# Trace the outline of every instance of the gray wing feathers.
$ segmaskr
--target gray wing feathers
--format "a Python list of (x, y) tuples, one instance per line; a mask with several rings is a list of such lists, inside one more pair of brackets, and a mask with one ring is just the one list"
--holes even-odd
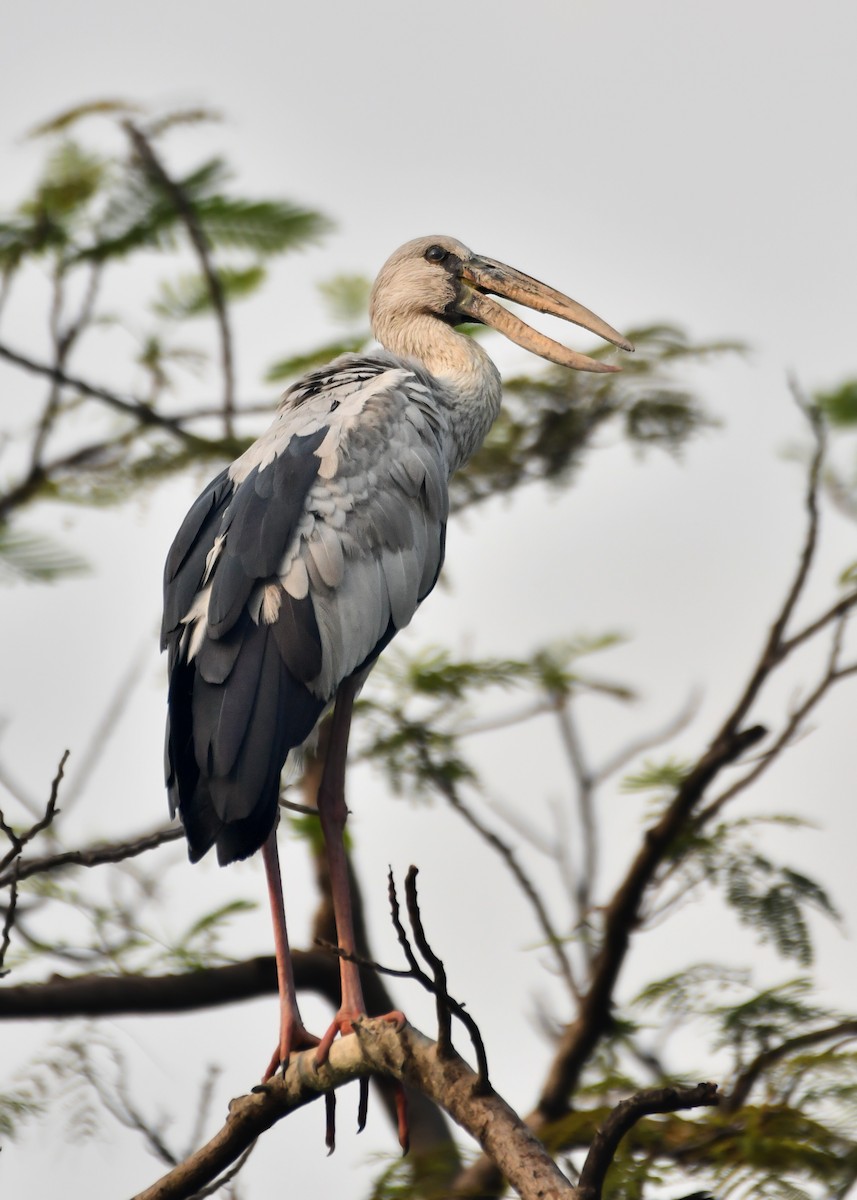
[[(321, 697), (330, 698), (341, 680), (378, 652), (394, 632), (405, 627), (436, 580), (441, 565), (448, 500), (446, 462), (436, 422), (410, 419), (408, 415), (416, 406), (406, 387), (400, 386), (385, 395), (375, 394), (362, 412), (363, 420), (355, 429), (341, 428), (336, 449), (337, 469), (330, 479), (318, 477), (307, 499), (314, 521), (312, 530), (297, 548), (296, 558), (303, 564), (318, 625), (322, 650), (322, 672), (310, 688)], [(304, 579), (293, 560), (282, 580), (291, 592)], [(371, 457), (367, 456), (367, 440), (374, 440)], [(329, 440), (318, 450), (328, 455)]]
[(289, 750), (304, 741), (344, 678), (373, 661), (397, 630), (407, 625), (436, 580), (442, 562), (448, 503), (448, 435), (444, 395), (433, 394), (407, 366), (380, 358), (342, 361), (335, 371), (309, 376), (289, 395), (270, 429), (202, 494), (180, 529), (167, 563), (164, 636), (171, 649), (171, 731), (168, 738), (168, 776), (171, 797), (182, 813), (193, 858), (200, 857), (216, 839), (220, 861), (243, 857), (261, 845), (275, 818), (279, 773)]
[(333, 589), (339, 587), (343, 580), (344, 572), (344, 559), (342, 543), (336, 530), (323, 520), (316, 522), (311, 536), (308, 541), (308, 548), (313, 562), (324, 584)]

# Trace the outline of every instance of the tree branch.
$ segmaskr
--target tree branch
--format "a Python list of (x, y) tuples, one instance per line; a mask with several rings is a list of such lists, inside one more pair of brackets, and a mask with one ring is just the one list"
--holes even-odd
[(52, 782), (50, 794), (42, 817), (21, 834), (17, 834), (5, 821), (2, 811), (0, 811), (0, 831), (7, 837), (12, 847), (0, 861), (0, 875), (0, 887), (13, 881), (17, 882), (27, 877), (23, 864), (17, 863), (11, 873), (5, 870), (13, 862), (18, 859), (25, 845), (50, 825), (56, 815), (59, 787), (64, 775), (64, 770), (70, 751), (66, 750), (61, 757), (56, 774)]
[(152, 1186), (139, 1193), (134, 1200), (185, 1200), (227, 1168), (260, 1134), (294, 1110), (345, 1083), (375, 1073), (398, 1079), (431, 1097), (482, 1146), (524, 1200), (575, 1200), (576, 1192), (543, 1147), (498, 1094), (475, 1095), (476, 1075), (458, 1055), (440, 1060), (436, 1044), (408, 1024), (398, 1032), (389, 1021), (364, 1019), (356, 1023), (356, 1034), (334, 1043), (327, 1064), (316, 1067), (314, 1050), (293, 1056), (285, 1075), (232, 1102), (226, 1123), (205, 1146)]
[(185, 192), (169, 175), (155, 152), (151, 143), (134, 123), (126, 119), (122, 124), (132, 142), (144, 170), (169, 198), (184, 224), (199, 261), (207, 286), (219, 329), (224, 386), (223, 411), (225, 436), (232, 437), (234, 433), (234, 374), (232, 342), (224, 293), (220, 277), (211, 259), (209, 241)]
[[(740, 728), (765, 682), (793, 647), (785, 637), (785, 629), (804, 590), (817, 545), (819, 523), (818, 490), (825, 449), (824, 428), (819, 414), (804, 403), (793, 384), (795, 399), (811, 425), (816, 447), (809, 466), (805, 495), (806, 529), (794, 575), (770, 629), (762, 651), (740, 695), (708, 747), (680, 784), (670, 805), (656, 825), (645, 832), (643, 842), (624, 879), (604, 912), (602, 946), (592, 965), (588, 987), (579, 1004), (577, 1017), (563, 1033), (535, 1110), (527, 1120), (535, 1130), (562, 1116), (587, 1060), (612, 1021), (612, 994), (640, 917), (643, 898), (663, 860), (701, 802), (706, 790), (720, 772), (767, 735), (763, 727)], [(456, 1196), (498, 1194), (497, 1169), (483, 1158), (461, 1173), (456, 1181)]]
[(720, 771), (763, 737), (766, 730), (758, 726), (730, 734), (722, 731), (685, 779), (672, 802), (658, 823), (646, 831), (642, 845), (624, 880), (605, 911), (602, 947), (594, 961), (589, 987), (581, 1002), (577, 1018), (561, 1038), (555, 1059), (539, 1099), (538, 1110), (544, 1120), (555, 1119), (565, 1111), (569, 1094), (575, 1087), (586, 1061), (602, 1035), (610, 1027), (613, 988), (628, 951), (631, 935), (638, 921), (643, 896), (658, 867), (712, 780)]
[[(826, 667), (817, 684), (801, 703), (792, 709), (782, 728), (772, 742), (745, 773), (699, 812), (696, 823), (701, 827), (712, 820), (728, 802), (754, 782), (773, 764), (792, 741), (809, 715), (835, 684), (843, 678), (855, 672), (855, 666), (840, 667), (839, 660), (843, 637), (846, 614), (841, 613), (837, 615), (837, 625), (832, 639)], [(819, 630), (823, 627), (825, 623), (818, 625)]]
[(566, 984), (572, 996), (579, 994), (570, 963), (561, 938), (554, 928), (546, 907), (535, 885), (520, 864), (511, 846), (481, 822), (462, 801), (453, 783), (440, 776), (435, 782), (438, 789), (453, 808), (503, 859), (529, 902), (535, 914), (537, 923), (553, 953), (559, 974)]
[(41, 375), (56, 382), (72, 388), (85, 395), (101, 401), (111, 408), (133, 418), (143, 426), (166, 428), (177, 437), (193, 445), (199, 444), (201, 440), (183, 430), (179, 418), (162, 415), (141, 400), (132, 397), (126, 398), (111, 390), (91, 383), (56, 366), (36, 361), (0, 342), (0, 357), (33, 373)]
[[(275, 993), (277, 986), (274, 955), (257, 957), (238, 963), (195, 971), (149, 977), (129, 975), (117, 976), (87, 975), (70, 978), (55, 976), (47, 982), (0, 988), (0, 1019), (52, 1019), (60, 1017), (89, 1017), (170, 1013), (213, 1007)], [(298, 988), (316, 991), (338, 1003), (338, 965), (334, 956), (320, 951), (295, 951), (293, 955), (296, 981)]]
[(810, 424), (815, 441), (815, 449), (809, 465), (805, 495), (805, 507), (807, 515), (806, 529), (795, 573), (782, 605), (770, 629), (766, 643), (741, 697), (729, 717), (723, 731), (729, 733), (737, 729), (745, 717), (770, 673), (786, 656), (793, 647), (785, 638), (785, 630), (804, 589), (817, 548), (819, 523), (818, 489), (826, 447), (825, 428), (820, 414), (804, 402), (798, 393), (796, 385), (792, 382), (792, 390), (796, 402)]
[(5, 957), (11, 942), (11, 932), (14, 925), (18, 894), (18, 882), (17, 877), (14, 873), (10, 885), (10, 892), (2, 930), (0, 934), (0, 979), (9, 973), (4, 968)]
[(857, 1037), (857, 1020), (847, 1020), (836, 1025), (799, 1035), (785, 1041), (779, 1045), (760, 1052), (737, 1078), (731, 1090), (722, 1100), (723, 1113), (732, 1114), (743, 1106), (756, 1083), (762, 1075), (784, 1058), (806, 1048), (824, 1042)]
[[(184, 836), (184, 831), (180, 825), (170, 825), (126, 841), (104, 843), (79, 849), (59, 852), (41, 857), (21, 860), (18, 870), (18, 879), (23, 880), (39, 874), (50, 872), (69, 866), (91, 867), (109, 863), (115, 863), (137, 856), (162, 844), (178, 840)], [(11, 880), (11, 869), (0, 872), (0, 887), (6, 886)]]
[(590, 1147), (578, 1182), (578, 1200), (600, 1200), (605, 1177), (623, 1137), (643, 1116), (705, 1106), (717, 1106), (720, 1101), (716, 1083), (701, 1083), (693, 1087), (667, 1087), (642, 1090), (615, 1107), (597, 1133)]

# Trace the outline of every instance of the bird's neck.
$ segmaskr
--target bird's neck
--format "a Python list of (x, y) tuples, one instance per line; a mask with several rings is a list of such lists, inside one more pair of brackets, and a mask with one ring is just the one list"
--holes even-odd
[(452, 398), (447, 409), (452, 440), (450, 474), (464, 464), (481, 445), (499, 412), (502, 392), (499, 372), (484, 350), (473, 338), (465, 336), (429, 313), (410, 319), (406, 329), (376, 330), (377, 339), (389, 350), (398, 356), (417, 360), (442, 384)]

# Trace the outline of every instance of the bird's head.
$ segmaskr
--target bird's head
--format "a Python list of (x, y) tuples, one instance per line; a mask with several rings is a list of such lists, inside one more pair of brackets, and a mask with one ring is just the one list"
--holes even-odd
[(552, 314), (576, 324), (627, 351), (633, 351), (632, 343), (588, 309), (539, 281), (497, 261), (475, 254), (455, 239), (443, 235), (417, 238), (401, 246), (384, 264), (373, 286), (370, 307), (373, 330), (382, 344), (390, 345), (393, 327), (402, 328), (426, 315), (452, 326), (466, 322), (484, 323), (498, 330), (514, 342), (545, 359), (570, 368), (598, 372), (615, 372), (621, 368), (595, 360), (565, 347), (526, 325), (508, 309), (490, 299), (490, 295), (500, 296), (541, 312)]

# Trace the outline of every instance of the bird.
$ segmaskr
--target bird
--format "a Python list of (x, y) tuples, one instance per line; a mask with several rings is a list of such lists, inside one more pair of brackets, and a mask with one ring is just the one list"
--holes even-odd
[[(378, 349), (344, 355), (296, 380), (283, 395), (269, 429), (207, 486), (181, 523), (165, 565), (162, 646), (167, 652), (169, 677), (165, 767), (170, 810), (183, 824), (192, 863), (214, 848), (222, 866), (262, 851), (274, 928), (280, 1018), (278, 1042), (263, 1079), (285, 1068), (293, 1051), (313, 1047), (322, 1063), (336, 1035), (349, 1032), (365, 1010), (357, 965), (343, 834), (346, 818), (345, 767), (353, 704), (374, 662), (434, 588), (444, 559), (450, 479), (482, 444), (501, 408), (501, 375), (479, 342), (456, 327), (466, 323), (486, 324), (541, 358), (570, 369), (609, 373), (621, 368), (567, 348), (533, 329), (492, 295), (570, 321), (628, 352), (633, 345), (594, 313), (552, 288), (445, 235), (407, 241), (383, 264), (370, 295), (370, 318)], [(299, 1014), (289, 948), (277, 847), (281, 775), (289, 755), (300, 751), (332, 707), (326, 762), (317, 801), (327, 852), (340, 958), (341, 1006), (321, 1040), (307, 1031)]]

